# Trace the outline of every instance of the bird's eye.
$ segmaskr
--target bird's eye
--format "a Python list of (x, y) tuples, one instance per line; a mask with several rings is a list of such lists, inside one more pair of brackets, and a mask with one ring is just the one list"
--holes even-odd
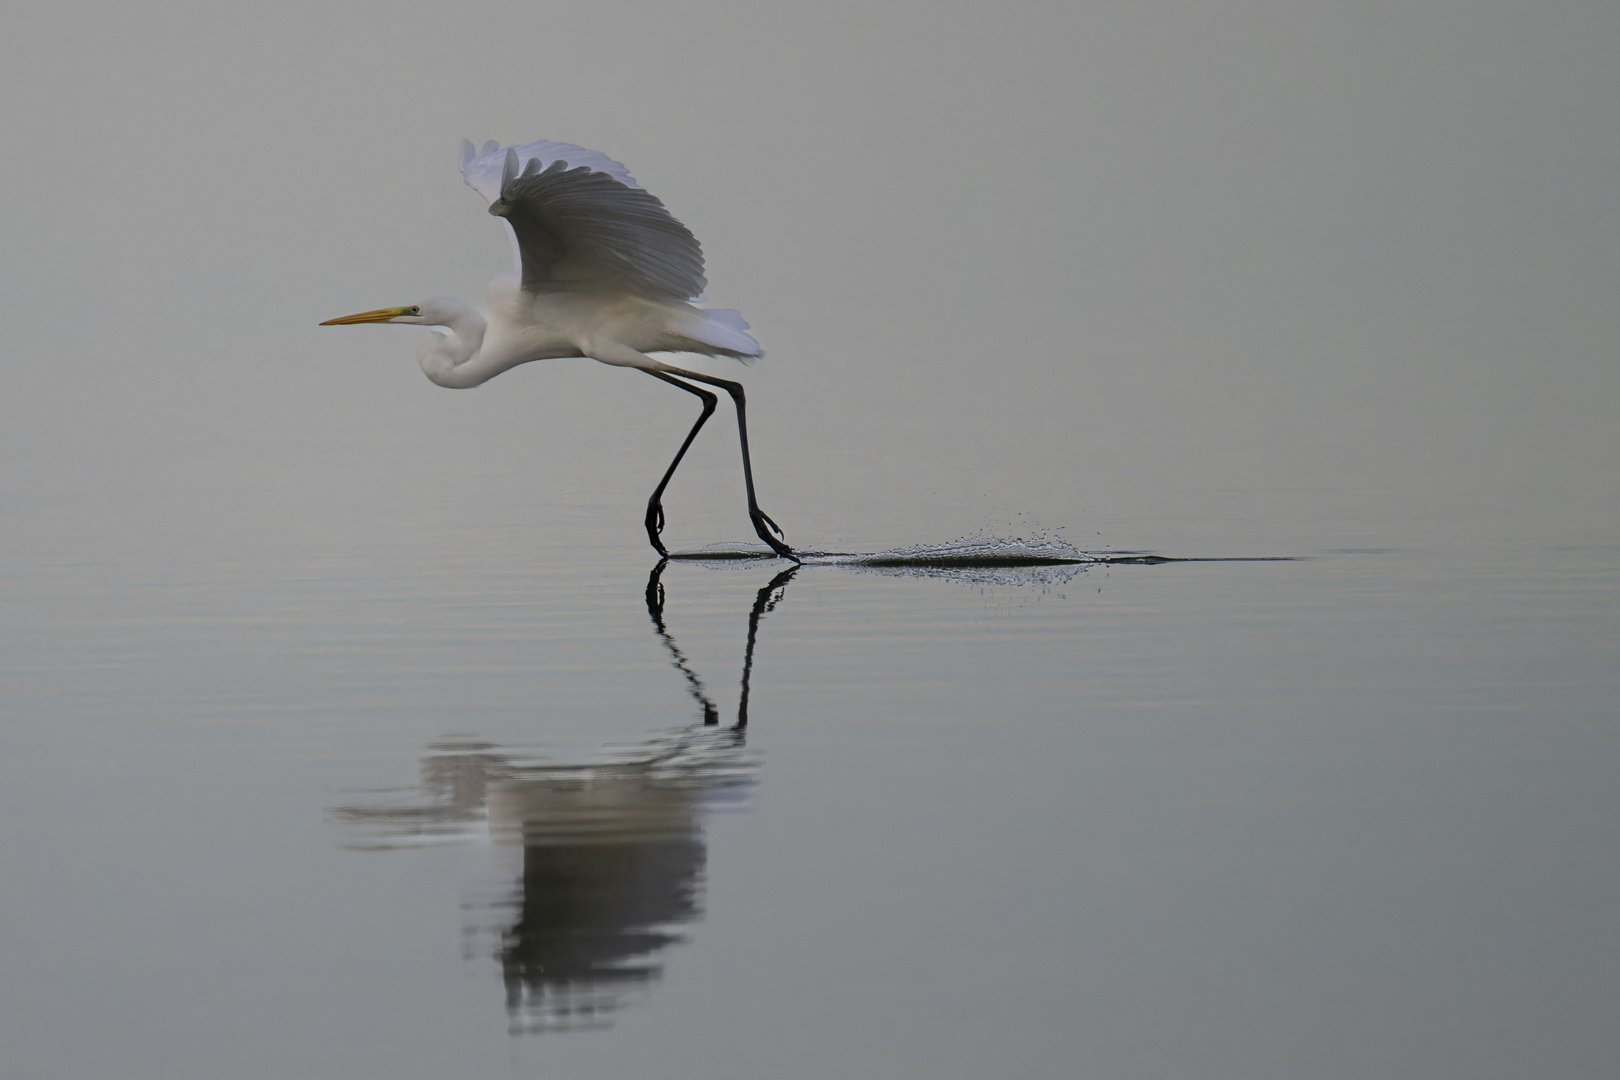
[(420, 308), (417, 306), (410, 306), (407, 310), (410, 315), (414, 316), (420, 314)]

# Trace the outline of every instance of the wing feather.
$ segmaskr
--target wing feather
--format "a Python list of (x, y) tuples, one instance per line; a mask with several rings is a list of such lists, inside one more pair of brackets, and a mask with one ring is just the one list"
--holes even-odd
[(683, 301), (701, 294), (705, 285), (701, 249), (692, 234), (651, 193), (625, 185), (609, 175), (559, 160), (540, 171), (532, 160), (522, 174), (517, 173), (515, 153), (509, 152), (505, 172), (510, 178), (489, 211), (506, 219), (514, 230), (521, 253), (523, 290), (537, 292), (599, 287), (615, 288), (653, 299)]
[(505, 219), (510, 228), (525, 291), (540, 292), (599, 287), (615, 288), (659, 300), (689, 300), (701, 296), (705, 285), (701, 248), (690, 232), (634, 180), (624, 166), (597, 152), (564, 143), (541, 141), (505, 149), (488, 142), (479, 153), (464, 139), (460, 156), (464, 180), (491, 203), (490, 212)]

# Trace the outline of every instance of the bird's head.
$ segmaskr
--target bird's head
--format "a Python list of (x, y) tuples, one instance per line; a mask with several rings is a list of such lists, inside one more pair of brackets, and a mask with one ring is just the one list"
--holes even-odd
[(417, 353), (419, 363), (432, 381), (444, 386), (461, 387), (476, 385), (490, 377), (489, 373), (479, 374), (479, 369), (463, 367), (481, 348), (487, 325), (483, 316), (470, 307), (452, 298), (437, 297), (409, 305), (367, 311), (324, 321), (321, 326), (369, 323), (414, 325), (433, 328)]

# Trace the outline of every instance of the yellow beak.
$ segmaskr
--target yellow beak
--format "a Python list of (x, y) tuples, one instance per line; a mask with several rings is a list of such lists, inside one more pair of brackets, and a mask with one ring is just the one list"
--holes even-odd
[(318, 324), (323, 326), (368, 323), (375, 323), (386, 322), (394, 318), (414, 313), (411, 307), (391, 307), (358, 313), (328, 320)]

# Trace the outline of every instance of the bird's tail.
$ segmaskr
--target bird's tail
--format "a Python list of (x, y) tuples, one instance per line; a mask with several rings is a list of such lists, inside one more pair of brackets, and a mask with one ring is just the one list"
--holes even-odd
[(724, 355), (749, 363), (762, 356), (763, 351), (757, 341), (747, 332), (749, 325), (738, 311), (727, 309), (706, 309), (690, 308), (690, 317), (682, 319), (675, 332), (706, 347), (700, 351), (713, 355)]

